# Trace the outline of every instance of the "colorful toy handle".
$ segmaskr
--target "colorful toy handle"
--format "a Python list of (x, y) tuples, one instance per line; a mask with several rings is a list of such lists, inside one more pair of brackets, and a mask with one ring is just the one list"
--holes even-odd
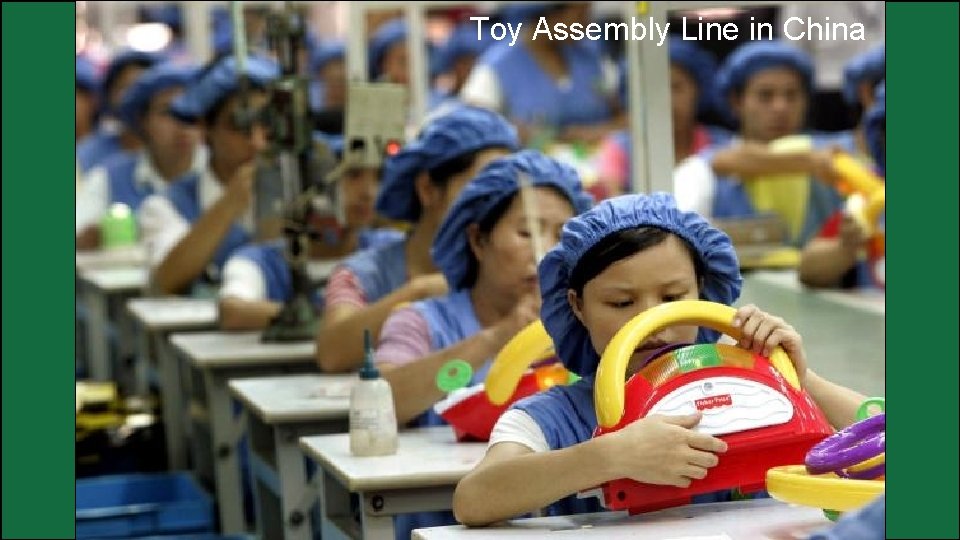
[(527, 368), (535, 362), (544, 358), (542, 353), (554, 345), (543, 325), (539, 320), (532, 323), (515, 335), (497, 354), (485, 380), (485, 391), (492, 404), (503, 405), (510, 399)]
[(839, 189), (845, 195), (849, 195), (854, 192), (862, 194), (868, 198), (877, 191), (884, 190), (884, 182), (876, 175), (847, 153), (838, 151), (833, 157), (833, 165), (843, 180)]
[[(623, 416), (625, 401), (625, 388), (624, 384), (628, 362), (639, 344), (660, 330), (678, 324), (694, 324), (715, 329), (737, 339), (741, 336), (740, 329), (731, 326), (737, 309), (721, 304), (703, 301), (680, 301), (663, 304), (640, 313), (620, 329), (606, 348), (601, 358), (596, 377), (594, 397), (599, 426), (610, 428), (618, 424)], [(770, 362), (792, 386), (799, 390), (800, 386), (794, 367), (783, 349), (778, 347), (770, 357)]]

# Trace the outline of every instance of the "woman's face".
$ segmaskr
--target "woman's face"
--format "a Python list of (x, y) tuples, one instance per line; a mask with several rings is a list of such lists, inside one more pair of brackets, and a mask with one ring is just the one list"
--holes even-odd
[(772, 68), (763, 70), (750, 77), (740, 96), (733, 101), (734, 109), (741, 122), (741, 133), (746, 139), (767, 142), (798, 132), (803, 126), (807, 111), (808, 97), (801, 77), (796, 71), (786, 68)]
[(674, 130), (682, 129), (684, 132), (692, 129), (696, 120), (696, 108), (698, 97), (696, 82), (688, 72), (677, 65), (671, 65), (670, 70), (672, 117)]
[[(468, 232), (471, 248), (478, 262), (478, 284), (483, 284), (499, 294), (510, 296), (516, 301), (525, 294), (536, 293), (538, 286), (537, 263), (534, 256), (532, 236), (524, 210), (522, 196), (515, 195), (507, 210), (488, 235), (482, 235), (475, 224)], [(541, 238), (540, 243), (547, 250), (558, 243), (564, 223), (574, 216), (574, 210), (568, 199), (550, 188), (536, 187), (530, 195), (537, 213)]]
[(170, 114), (169, 109), (171, 102), (183, 92), (182, 87), (172, 87), (157, 93), (150, 101), (141, 122), (142, 127), (145, 134), (145, 142), (151, 152), (153, 159), (158, 161), (164, 169), (177, 168), (173, 165), (179, 163), (188, 167), (192, 163), (195, 150), (200, 140), (199, 130), (194, 126), (178, 121)]
[[(616, 333), (629, 321), (642, 312), (666, 302), (699, 299), (699, 289), (693, 262), (681, 239), (671, 234), (660, 243), (612, 264), (584, 286), (582, 299), (572, 290), (568, 291), (568, 299), (576, 316), (586, 328), (596, 353), (600, 356)], [(633, 374), (649, 361), (656, 350), (668, 345), (695, 342), (698, 330), (697, 326), (671, 326), (657, 333), (639, 345), (628, 363), (628, 374)]]
[(341, 194), (346, 225), (351, 228), (360, 228), (371, 225), (375, 216), (374, 206), (379, 184), (378, 169), (367, 167), (354, 167), (345, 171), (339, 182), (340, 194)]

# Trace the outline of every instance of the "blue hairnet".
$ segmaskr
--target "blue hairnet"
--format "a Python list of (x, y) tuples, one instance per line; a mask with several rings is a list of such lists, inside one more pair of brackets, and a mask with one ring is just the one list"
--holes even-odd
[(844, 68), (844, 86), (843, 91), (845, 100), (851, 104), (859, 103), (858, 86), (865, 81), (875, 83), (885, 78), (885, 47), (881, 45), (852, 59)]
[(140, 7), (141, 17), (144, 22), (151, 23), (161, 23), (166, 25), (172, 29), (180, 29), (182, 26), (182, 13), (179, 5), (175, 4), (163, 4), (159, 5), (148, 5)]
[(346, 53), (345, 44), (338, 40), (319, 44), (311, 51), (310, 62), (310, 70), (311, 74), (315, 74), (330, 62), (336, 60), (341, 60), (345, 58)]
[(430, 73), (433, 77), (450, 71), (458, 59), (463, 56), (471, 55), (479, 57), (493, 41), (489, 36), (489, 25), (480, 34), (482, 39), (477, 40), (477, 27), (474, 20), (469, 23), (461, 24), (454, 29), (446, 42), (442, 46), (437, 48), (431, 59)]
[(381, 63), (384, 57), (391, 46), (406, 39), (407, 35), (407, 28), (405, 22), (402, 18), (398, 18), (389, 21), (381, 25), (374, 34), (370, 41), (368, 53), (368, 68), (370, 80), (375, 81), (381, 76)]
[[(229, 57), (220, 61), (211, 69), (190, 83), (186, 91), (171, 103), (171, 112), (178, 118), (187, 122), (194, 122), (207, 114), (214, 105), (227, 96), (239, 89), (238, 75), (235, 58)], [(252, 86), (264, 87), (279, 76), (279, 67), (273, 61), (258, 57), (248, 57), (245, 66), (245, 72)]]
[(527, 150), (491, 161), (464, 187), (448, 212), (434, 240), (431, 253), (434, 261), (443, 274), (453, 290), (460, 290), (470, 286), (466, 281), (471, 261), (475, 259), (468, 243), (466, 229), (470, 224), (482, 222), (498, 204), (516, 194), (520, 187), (519, 173), (526, 174), (531, 186), (550, 186), (561, 190), (573, 206), (576, 215), (589, 209), (593, 202), (592, 197), (583, 191), (580, 178), (573, 168), (533, 150)]
[(99, 92), (99, 75), (96, 68), (90, 60), (82, 56), (76, 56), (76, 87), (95, 94)]
[(151, 99), (158, 93), (171, 87), (178, 86), (186, 86), (194, 77), (198, 71), (197, 66), (167, 62), (153, 67), (145, 73), (127, 90), (117, 112), (121, 118), (129, 127), (136, 128), (141, 114), (148, 108)]
[[(711, 53), (690, 42), (675, 36), (671, 36), (668, 43), (670, 63), (677, 65), (687, 71), (694, 80), (697, 87), (698, 97), (697, 107), (700, 112), (704, 112), (716, 106), (717, 100), (715, 82), (715, 75), (717, 67), (716, 61)], [(619, 87), (621, 103), (627, 104), (626, 64), (625, 60), (620, 63), (620, 76)]]
[(883, 132), (885, 123), (885, 82), (881, 81), (878, 85), (875, 91), (875, 101), (873, 105), (867, 113), (865, 120), (865, 135), (870, 153), (874, 161), (883, 174), (885, 171), (885, 160), (884, 147), (882, 143), (885, 135)]
[(508, 23), (515, 27), (520, 23), (542, 16), (552, 8), (556, 6), (557, 2), (543, 2), (532, 1), (510, 4), (505, 6), (499, 10), (500, 20), (504, 23)]
[(808, 92), (812, 90), (814, 71), (812, 60), (806, 52), (780, 41), (751, 41), (739, 47), (724, 62), (717, 75), (717, 91), (725, 107), (732, 91), (741, 91), (750, 78), (759, 72), (773, 68), (789, 68), (799, 73)]
[[(568, 221), (564, 227), (559, 244), (546, 255), (539, 267), (539, 276), (542, 299), (541, 318), (547, 331), (552, 338), (558, 355), (568, 368), (582, 376), (587, 376), (595, 373), (600, 358), (591, 341), (587, 330), (574, 314), (568, 302), (567, 294), (572, 273), (583, 256), (595, 245), (608, 235), (626, 229), (641, 227), (656, 227), (675, 234), (689, 243), (700, 257), (705, 269), (700, 295), (703, 300), (730, 305), (739, 297), (742, 281), (737, 257), (730, 239), (726, 234), (711, 225), (697, 213), (678, 210), (672, 194), (656, 193), (652, 195), (631, 194), (606, 200), (579, 216)], [(715, 342), (719, 337), (719, 333), (702, 327), (697, 340)]]
[(385, 161), (381, 181), (381, 188), (376, 205), (377, 211), (383, 216), (400, 221), (415, 222), (420, 218), (420, 204), (415, 191), (414, 183), (418, 173), (430, 170), (456, 157), (486, 148), (497, 146), (506, 148), (513, 152), (520, 148), (516, 129), (498, 114), (486, 109), (465, 105), (458, 105), (430, 120), (423, 128), (416, 139), (405, 146), (395, 155)]
[(131, 49), (127, 49), (117, 54), (110, 62), (104, 74), (101, 89), (104, 93), (104, 99), (100, 102), (107, 112), (116, 113), (109, 102), (109, 93), (117, 78), (123, 70), (129, 66), (136, 64), (141, 64), (146, 65), (148, 69), (158, 63), (162, 58), (159, 54), (140, 51)]

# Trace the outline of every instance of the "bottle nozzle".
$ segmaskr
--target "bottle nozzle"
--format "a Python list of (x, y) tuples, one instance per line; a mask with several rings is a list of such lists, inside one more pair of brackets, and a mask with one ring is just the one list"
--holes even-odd
[(375, 364), (372, 343), (372, 336), (369, 329), (364, 329), (364, 361), (359, 373), (360, 378), (365, 380), (376, 379), (380, 377), (380, 373)]

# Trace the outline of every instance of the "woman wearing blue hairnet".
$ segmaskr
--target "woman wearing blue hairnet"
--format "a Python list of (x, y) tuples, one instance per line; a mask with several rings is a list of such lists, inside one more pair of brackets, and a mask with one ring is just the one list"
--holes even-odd
[[(294, 289), (286, 252), (286, 238), (248, 245), (241, 248), (227, 261), (223, 271), (223, 282), (220, 288), (219, 316), (221, 329), (233, 331), (259, 330), (267, 327), (273, 318), (278, 315), (284, 303), (292, 298)], [(379, 168), (357, 165), (348, 154), (346, 160), (330, 177), (336, 184), (338, 205), (343, 209), (343, 224), (338, 230), (325, 231), (324, 238), (310, 245), (311, 260), (327, 260), (344, 258), (359, 250), (369, 249), (402, 241), (404, 234), (396, 229), (374, 228), (376, 218), (374, 205), (379, 185)], [(342, 153), (342, 138), (331, 138), (336, 153)], [(322, 309), (322, 297), (318, 290), (313, 299), (316, 310)]]
[(100, 90), (99, 104), (101, 108), (100, 114), (101, 120), (95, 131), (77, 143), (76, 151), (81, 173), (86, 173), (91, 169), (116, 153), (138, 150), (141, 143), (135, 132), (125, 128), (118, 117), (120, 104), (127, 90), (141, 75), (160, 61), (160, 57), (155, 54), (132, 50), (126, 50), (119, 53), (112, 59), (105, 72)]
[[(557, 243), (561, 228), (568, 219), (590, 207), (592, 200), (582, 190), (576, 170), (534, 151), (525, 151), (490, 162), (462, 191), (442, 224), (432, 249), (434, 259), (450, 285), (451, 292), (441, 297), (417, 302), (390, 315), (382, 331), (376, 358), (385, 378), (391, 383), (398, 421), (409, 426), (443, 425), (444, 421), (430, 408), (445, 396), (436, 386), (436, 377), (443, 364), (454, 358), (469, 362), (474, 369), (473, 383), (482, 381), (496, 352), (514, 335), (537, 317), (539, 301), (533, 234), (545, 247)], [(412, 522), (397, 527), (399, 537), (407, 537), (413, 528), (453, 523), (453, 515), (446, 513), (413, 516)], [(526, 215), (523, 197), (529, 197), (535, 217)], [(523, 175), (529, 182), (532, 192), (520, 193)]]
[(163, 190), (169, 184), (191, 171), (199, 171), (205, 164), (205, 153), (199, 147), (199, 134), (196, 129), (173, 118), (168, 111), (171, 101), (183, 93), (184, 88), (196, 71), (193, 66), (164, 63), (155, 66), (142, 75), (126, 93), (118, 109), (119, 114), (128, 130), (138, 135), (143, 142), (142, 151), (117, 153), (90, 171), (77, 198), (76, 209), (77, 249), (94, 249), (100, 247), (99, 223), (113, 204), (124, 204), (133, 212), (137, 211), (147, 196)]
[(463, 101), (499, 111), (520, 128), (522, 140), (531, 139), (538, 130), (555, 131), (559, 139), (569, 142), (596, 143), (612, 131), (627, 125), (616, 96), (616, 68), (604, 60), (595, 41), (551, 40), (542, 34), (532, 39), (540, 17), (552, 29), (558, 24), (585, 24), (589, 22), (590, 4), (585, 2), (532, 2), (522, 7), (524, 24), (514, 46), (506, 40), (494, 45), (484, 53), (465, 84), (460, 96)]
[[(772, 151), (769, 144), (789, 136), (804, 134), (808, 103), (813, 89), (813, 66), (808, 56), (798, 49), (779, 41), (755, 41), (741, 46), (727, 58), (718, 74), (718, 89), (722, 103), (728, 107), (728, 114), (739, 123), (737, 136), (728, 144), (711, 147), (675, 169), (674, 191), (681, 207), (717, 219), (732, 219), (753, 217), (759, 214), (747, 184), (769, 181), (781, 174), (806, 174), (813, 178), (802, 195), (788, 193), (790, 212), (783, 211), (780, 216), (786, 222), (791, 244), (802, 246), (822, 227), (827, 218), (840, 208), (842, 200), (834, 185), (838, 178), (831, 160), (837, 146), (847, 143), (846, 151), (853, 151), (851, 141), (833, 136), (811, 136), (812, 149), (783, 152)], [(783, 184), (769, 188), (786, 194)]]
[[(469, 525), (483, 525), (546, 507), (551, 515), (599, 511), (596, 500), (577, 499), (573, 494), (616, 479), (627, 478), (646, 483), (687, 487), (693, 479), (702, 479), (727, 447), (722, 440), (693, 430), (701, 416), (647, 416), (614, 433), (593, 439), (592, 434), (598, 425), (594, 407), (594, 376), (603, 350), (622, 326), (639, 313), (667, 302), (698, 299), (730, 305), (737, 301), (742, 283), (737, 258), (729, 238), (697, 214), (679, 210), (670, 194), (626, 195), (605, 201), (565, 224), (560, 242), (545, 258), (538, 268), (542, 298), (541, 319), (562, 362), (584, 379), (569, 386), (558, 386), (515, 403), (496, 423), (485, 459), (458, 484), (453, 508), (459, 521)], [(788, 323), (751, 305), (738, 309), (731, 323), (744, 333), (737, 346), (769, 356), (774, 347), (782, 346), (794, 363), (801, 382), (835, 427), (852, 424), (863, 396), (822, 379), (808, 368), (800, 336)], [(716, 331), (692, 326), (671, 326), (642, 342), (628, 363), (627, 376), (636, 373), (665, 346), (695, 342), (714, 343), (720, 337)], [(694, 503), (731, 500), (729, 491), (694, 497)]]
[(82, 56), (77, 56), (76, 63), (75, 96), (76, 101), (75, 114), (76, 119), (75, 139), (77, 143), (93, 131), (95, 118), (99, 83), (99, 76), (95, 67), (88, 59)]
[[(716, 62), (710, 53), (689, 42), (672, 36), (669, 41), (671, 107), (675, 163), (678, 163), (712, 145), (721, 145), (730, 138), (729, 132), (722, 128), (703, 125), (697, 122), (697, 116), (713, 108), (715, 104), (714, 75), (716, 68)], [(597, 156), (598, 174), (604, 191), (599, 198), (606, 198), (630, 191), (631, 151), (630, 136), (628, 130), (621, 130), (608, 137), (604, 142)], [(621, 72), (621, 100), (626, 104), (626, 65)]]
[[(151, 269), (153, 287), (162, 294), (207, 294), (209, 287), (219, 284), (223, 265), (235, 250), (250, 242), (255, 232), (252, 203), (253, 196), (254, 160), (258, 152), (266, 148), (266, 130), (255, 121), (251, 127), (237, 122), (241, 105), (237, 67), (234, 57), (227, 57), (208, 66), (170, 106), (171, 113), (184, 122), (200, 124), (208, 150), (208, 165), (202, 172), (189, 174), (168, 187), (163, 193), (152, 195), (143, 202), (139, 217)], [(278, 66), (271, 61), (256, 57), (248, 57), (245, 70), (251, 87), (246, 104), (253, 111), (259, 111), (268, 101), (266, 86), (279, 75)]]
[[(803, 248), (797, 277), (805, 285), (816, 288), (850, 288), (873, 289), (885, 287), (885, 250), (871, 241), (863, 225), (849, 212), (844, 209), (834, 214), (827, 222), (817, 236)], [(871, 100), (871, 109), (865, 114), (864, 125), (865, 139), (877, 172), (882, 176), (885, 171), (885, 85), (882, 81), (877, 87), (875, 99)]]
[(358, 369), (363, 359), (363, 334), (368, 329), (376, 340), (386, 318), (397, 305), (443, 294), (447, 291), (446, 281), (438, 273), (430, 255), (430, 247), (449, 206), (466, 183), (489, 161), (516, 150), (519, 145), (515, 129), (497, 114), (487, 110), (460, 105), (430, 119), (417, 138), (385, 161), (376, 206), (378, 214), (389, 219), (414, 225), (408, 237), (351, 256), (331, 273), (325, 293), (324, 315), (317, 336), (317, 361), (325, 372), (344, 372)]

